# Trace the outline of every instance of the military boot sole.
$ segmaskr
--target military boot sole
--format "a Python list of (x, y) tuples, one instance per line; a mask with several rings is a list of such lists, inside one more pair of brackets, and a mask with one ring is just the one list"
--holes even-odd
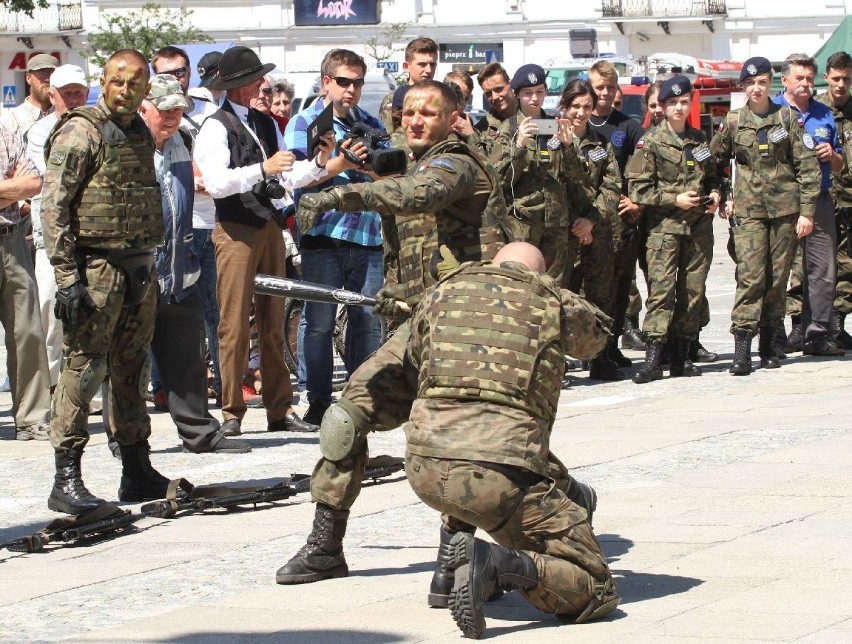
[(340, 558), (340, 562), (336, 565), (321, 570), (317, 570), (308, 568), (302, 563), (297, 560), (299, 554), (276, 571), (276, 583), (282, 585), (295, 585), (313, 583), (330, 579), (347, 577), (349, 572), (348, 565), (341, 551)]
[(477, 591), (474, 578), (474, 557), (475, 543), (473, 535), (458, 532), (453, 538), (447, 567), (454, 571), (454, 585), (449, 600), (449, 608), (455, 622), (465, 637), (472, 639), (478, 639), (485, 630), (486, 626), (483, 610), (483, 602), (477, 598)]
[(73, 504), (66, 499), (64, 494), (61, 496), (56, 494), (54, 489), (49, 496), (47, 503), (49, 510), (74, 516), (78, 516), (86, 514), (93, 511), (108, 502), (100, 498), (94, 497), (92, 502), (84, 504)]

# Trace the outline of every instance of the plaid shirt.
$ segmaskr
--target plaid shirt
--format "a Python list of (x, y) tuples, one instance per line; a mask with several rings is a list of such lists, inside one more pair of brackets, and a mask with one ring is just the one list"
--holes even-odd
[[(7, 180), (12, 178), (15, 174), (16, 168), (20, 165), (24, 174), (38, 176), (38, 171), (27, 155), (24, 148), (22, 138), (10, 130), (0, 127), (0, 179)], [(21, 219), (19, 206), (17, 201), (4, 208), (0, 209), (0, 225), (8, 225), (17, 224)]]
[[(373, 247), (382, 245), (381, 222), (379, 214), (373, 211), (357, 212), (341, 212), (334, 210), (322, 215), (310, 231), (299, 231), (312, 236), (323, 236), (364, 246)], [(307, 128), (325, 107), (323, 99), (319, 97), (313, 104), (292, 118), (286, 128), (284, 138), (287, 150), (291, 151), (298, 159), (306, 159), (308, 142)], [(370, 178), (361, 172), (353, 171), (346, 171), (321, 184), (304, 189), (296, 189), (294, 196), (297, 207), (300, 195), (307, 192), (316, 192), (331, 186), (370, 182)], [(359, 120), (374, 128), (384, 129), (380, 122), (357, 106), (353, 111), (357, 112)], [(333, 123), (336, 141), (340, 141), (349, 129), (335, 117)]]

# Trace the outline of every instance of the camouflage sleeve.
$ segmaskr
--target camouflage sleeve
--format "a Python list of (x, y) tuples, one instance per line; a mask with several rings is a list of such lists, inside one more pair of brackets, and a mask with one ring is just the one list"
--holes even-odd
[(598, 193), (595, 204), (599, 211), (609, 213), (613, 215), (617, 214), (621, 193), (622, 179), (614, 153), (613, 147), (609, 143), (607, 146), (607, 159), (603, 171), (601, 184), (598, 189)]
[(713, 191), (720, 191), (719, 180), (719, 174), (717, 165), (714, 160), (711, 152), (711, 156), (703, 166), (704, 176), (702, 183), (703, 194), (708, 195)]
[(569, 209), (569, 222), (572, 223), (581, 217), (588, 219), (596, 225), (601, 222), (601, 215), (594, 202), (596, 191), (588, 174), (582, 166), (577, 148), (573, 144), (567, 147), (563, 145), (557, 150), (558, 161), (552, 172), (554, 176), (565, 188)]
[(508, 192), (520, 181), (535, 155), (534, 140), (526, 146), (518, 146), (516, 142), (516, 134), (510, 131), (507, 123), (504, 123), (499, 132), (499, 136), (495, 137), (491, 144), (487, 155), (500, 179), (504, 192)]
[(791, 118), (789, 128), (792, 151), (791, 160), (796, 174), (797, 182), (799, 186), (800, 208), (799, 215), (812, 219), (815, 213), (816, 204), (820, 191), (822, 176), (820, 167), (814, 151), (806, 147), (803, 141), (804, 130), (798, 123), (797, 119)]
[(451, 204), (474, 186), (479, 168), (475, 161), (466, 155), (444, 154), (429, 159), (411, 174), (400, 177), (384, 179), (372, 183), (343, 185), (335, 188), (341, 195), (340, 210), (351, 211), (374, 210), (382, 214), (393, 216), (401, 212), (429, 212), (441, 209)]
[(385, 95), (380, 104), (377, 117), (384, 127), (386, 132), (392, 132), (393, 128), (391, 106), (391, 100), (392, 102), (394, 92), (392, 91)]
[(45, 249), (53, 267), (58, 288), (66, 288), (79, 280), (74, 254), (76, 240), (70, 230), (71, 205), (75, 200), (80, 189), (87, 178), (88, 171), (94, 159), (93, 151), (97, 149), (99, 141), (95, 127), (84, 118), (74, 118), (69, 121), (53, 136), (47, 156), (42, 195), (41, 215)]
[(723, 195), (732, 196), (732, 188), (730, 180), (730, 175), (728, 171), (733, 154), (733, 141), (730, 127), (727, 127), (727, 117), (722, 123), (721, 129), (715, 133), (710, 143), (710, 150), (716, 167), (717, 187)]
[(608, 339), (612, 320), (599, 309), (578, 295), (566, 289), (561, 289), (562, 301), (562, 331), (563, 351), (568, 355), (581, 360), (593, 359), (605, 348)]

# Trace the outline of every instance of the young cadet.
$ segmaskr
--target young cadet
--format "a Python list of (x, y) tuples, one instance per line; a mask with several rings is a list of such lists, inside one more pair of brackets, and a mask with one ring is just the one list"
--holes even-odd
[(711, 143), (711, 150), (718, 168), (726, 168), (734, 161), (735, 180), (727, 201), (720, 213), (723, 218), (737, 217), (733, 232), (737, 266), (736, 273), (737, 283), (731, 329), (735, 337), (735, 357), (729, 373), (747, 376), (752, 371), (750, 354), (752, 337), (759, 331), (759, 354), (762, 368), (776, 368), (781, 366), (773, 342), (776, 330), (782, 325), (785, 312), (785, 291), (794, 255), (797, 233), (801, 237), (813, 216), (819, 189), (820, 174), (812, 148), (791, 107), (778, 105), (770, 101), (769, 94), (773, 73), (767, 58), (755, 57), (745, 61), (740, 77), (748, 100), (746, 106), (729, 112)]
[(700, 328), (700, 310), (713, 251), (712, 217), (721, 199), (716, 185), (716, 169), (704, 134), (688, 125), (687, 119), (692, 105), (692, 85), (686, 77), (678, 75), (667, 80), (660, 89), (659, 100), (664, 104), (667, 120), (648, 133), (639, 142), (626, 168), (630, 199), (642, 206), (648, 232), (646, 252), (650, 285), (643, 328), (647, 338), (645, 363), (633, 377), (634, 382), (641, 384), (662, 378), (661, 360), (663, 346), (671, 333), (674, 344), (670, 367), (670, 376), (697, 376), (703, 372), (688, 359), (689, 343), (696, 338)]

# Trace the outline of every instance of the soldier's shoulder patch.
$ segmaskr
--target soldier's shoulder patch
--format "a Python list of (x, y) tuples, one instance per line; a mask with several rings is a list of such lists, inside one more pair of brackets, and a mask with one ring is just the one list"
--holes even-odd
[(61, 165), (64, 163), (68, 153), (64, 150), (52, 149), (50, 152), (48, 159), (48, 162), (55, 165)]
[(589, 159), (593, 162), (597, 163), (607, 158), (607, 154), (606, 150), (600, 147), (597, 147), (589, 152)]
[(784, 139), (788, 138), (788, 134), (787, 130), (782, 127), (771, 132), (769, 136), (769, 140), (773, 143), (778, 143)]
[(699, 162), (703, 162), (711, 156), (711, 153), (708, 147), (704, 146), (694, 151), (693, 156), (695, 160)]
[(640, 139), (637, 143), (636, 145), (636, 149), (638, 150), (643, 148), (645, 144), (645, 143), (644, 139)]
[(447, 171), (455, 173), (458, 171), (450, 159), (444, 158), (437, 158), (433, 159), (426, 163), (427, 167), (432, 166), (430, 167), (440, 168)]
[(807, 149), (812, 150), (815, 148), (815, 142), (813, 137), (809, 133), (805, 133), (802, 138), (803, 143)]

